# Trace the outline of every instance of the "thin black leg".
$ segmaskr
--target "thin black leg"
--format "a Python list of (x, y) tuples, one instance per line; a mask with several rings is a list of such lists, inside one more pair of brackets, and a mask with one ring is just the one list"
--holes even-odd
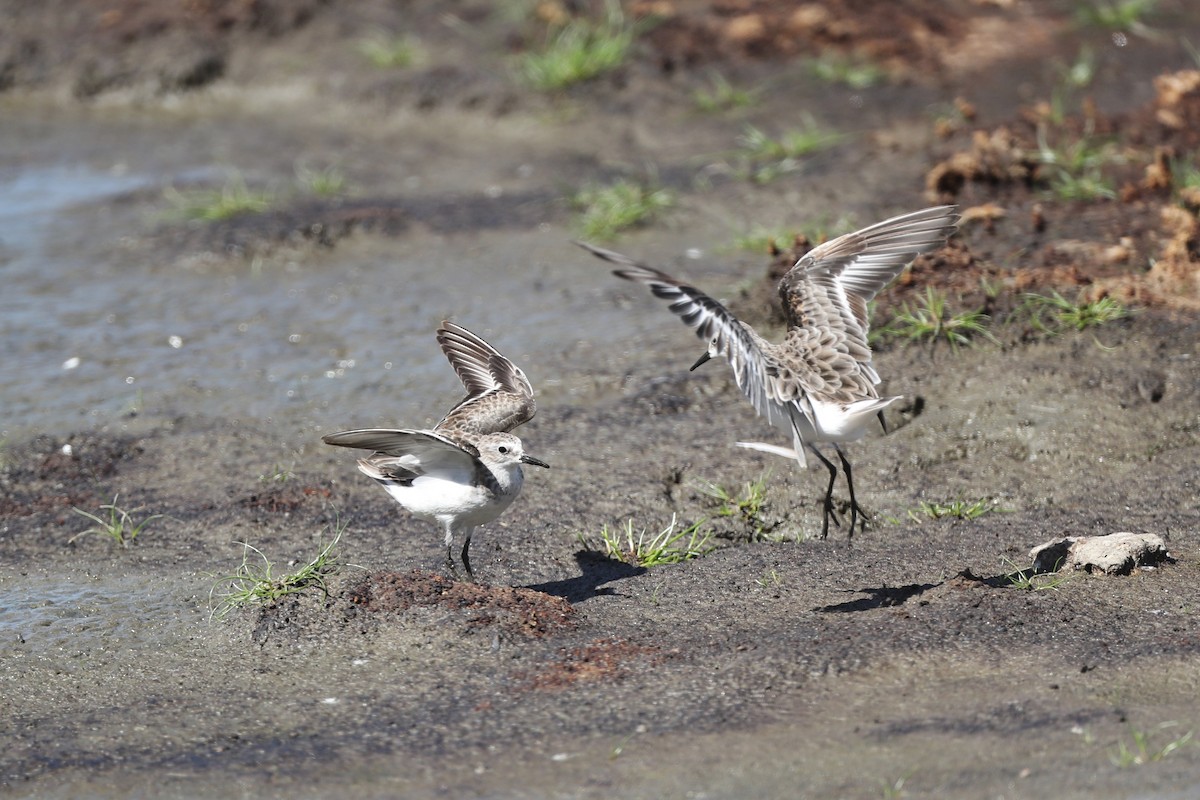
[(835, 444), (836, 449), (846, 477), (851, 503), (851, 519), (848, 538), (852, 538), (856, 521), (859, 521), (860, 532), (865, 532), (867, 517), (857, 502), (853, 485), (851, 466), (848, 460), (839, 446)]
[(877, 417), (881, 426), (882, 431), (886, 435), (888, 431), (886, 420), (884, 414), (885, 413), (881, 410), (877, 412)]
[(471, 539), (470, 533), (468, 534), (465, 539), (461, 553), (461, 558), (470, 583), (477, 583), (469, 560), (469, 547)]
[(824, 510), (823, 514), (822, 539), (827, 538), (829, 520), (832, 516), (835, 522), (840, 528), (840, 523), (833, 511), (832, 495), (837, 473), (837, 469), (834, 464), (821, 453), (813, 444), (809, 442), (808, 447), (827, 468), (831, 474), (824, 500)]

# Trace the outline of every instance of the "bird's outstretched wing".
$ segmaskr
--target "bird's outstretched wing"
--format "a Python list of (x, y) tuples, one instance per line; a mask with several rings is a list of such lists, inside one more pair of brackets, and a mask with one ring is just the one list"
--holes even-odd
[(430, 431), (376, 428), (347, 431), (325, 435), (322, 440), (327, 444), (373, 451), (372, 456), (359, 462), (374, 465), (385, 472), (388, 467), (401, 468), (406, 475), (384, 475), (371, 477), (413, 477), (434, 473), (455, 472), (473, 473), (478, 463), (478, 450), (467, 444), (461, 444)]
[(579, 242), (575, 243), (599, 258), (621, 266), (613, 274), (624, 279), (642, 283), (656, 296), (669, 302), (668, 309), (695, 331), (697, 336), (710, 344), (710, 351), (725, 356), (733, 369), (735, 381), (759, 413), (771, 420), (773, 409), (768, 390), (769, 378), (775, 374), (775, 360), (767, 350), (765, 341), (732, 314), (720, 303), (696, 288), (621, 254)]
[(868, 329), (867, 304), (917, 256), (943, 244), (954, 230), (960, 218), (954, 205), (944, 205), (900, 215), (823, 243), (805, 254), (781, 280), (779, 288), (790, 326), (812, 322), (806, 317), (811, 311), (804, 306), (814, 291), (819, 291), (835, 304), (837, 313), (845, 319), (856, 324), (864, 340)]
[(452, 408), (434, 430), (458, 440), (488, 433), (507, 432), (531, 419), (536, 411), (532, 386), (523, 371), (483, 339), (466, 329), (449, 321), (443, 321), (437, 332), (438, 343), (467, 390), (467, 396)]

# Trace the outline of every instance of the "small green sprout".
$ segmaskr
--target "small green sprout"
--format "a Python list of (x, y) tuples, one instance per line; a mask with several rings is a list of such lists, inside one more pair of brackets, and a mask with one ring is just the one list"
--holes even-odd
[(1200, 169), (1192, 158), (1172, 159), (1170, 163), (1173, 187), (1176, 191), (1189, 188), (1200, 188)]
[(739, 148), (736, 155), (738, 165), (735, 169), (736, 173), (757, 183), (768, 183), (785, 174), (799, 169), (804, 157), (831, 147), (843, 138), (841, 134), (824, 129), (810, 116), (806, 116), (803, 128), (786, 131), (777, 138), (773, 138), (755, 126), (747, 126), (738, 140)]
[(152, 515), (137, 523), (132, 515), (144, 509), (144, 506), (128, 510), (120, 508), (117, 504), (119, 495), (115, 495), (111, 504), (100, 505), (100, 509), (107, 512), (107, 519), (73, 506), (76, 513), (94, 522), (94, 526), (71, 537), (67, 543), (74, 543), (76, 539), (89, 534), (98, 533), (107, 536), (125, 549), (136, 540), (150, 522), (165, 515), (159, 514)]
[(698, 109), (707, 113), (717, 113), (747, 107), (755, 103), (762, 93), (761, 89), (748, 90), (736, 88), (723, 76), (715, 72), (710, 79), (707, 86), (697, 89), (693, 94), (693, 101)]
[(768, 499), (766, 489), (770, 473), (769, 469), (755, 481), (746, 483), (740, 493), (735, 495), (723, 487), (711, 482), (703, 481), (696, 487), (704, 494), (717, 502), (716, 517), (739, 517), (750, 532), (750, 541), (760, 541), (781, 524), (781, 520), (769, 522), (763, 518), (763, 511)]
[[(1190, 730), (1160, 747), (1151, 743), (1151, 734), (1147, 731), (1132, 728), (1130, 732), (1132, 743), (1128, 744), (1123, 740), (1119, 741), (1116, 749), (1109, 754), (1112, 765), (1123, 768), (1162, 761), (1193, 741), (1194, 730)], [(1155, 727), (1160, 731), (1179, 725), (1174, 721), (1163, 723)]]
[(312, 169), (299, 164), (296, 168), (297, 183), (306, 191), (316, 196), (328, 198), (342, 195), (346, 189), (346, 182), (344, 174), (336, 166), (331, 166), (318, 170)]
[(904, 786), (913, 773), (910, 772), (892, 781), (880, 780), (881, 791), (881, 795), (884, 800), (896, 800), (910, 796)]
[(411, 36), (395, 36), (383, 31), (379, 31), (371, 36), (358, 42), (357, 51), (374, 66), (381, 69), (405, 68), (414, 64), (425, 55), (418, 40)]
[(1094, 52), (1090, 47), (1082, 46), (1074, 63), (1057, 66), (1058, 77), (1052, 90), (1049, 106), (1049, 120), (1056, 125), (1060, 125), (1066, 120), (1070, 103), (1083, 90), (1090, 86), (1094, 80), (1097, 70), (1097, 60)]
[(840, 139), (841, 135), (822, 128), (811, 116), (807, 116), (803, 128), (786, 131), (778, 138), (772, 138), (755, 126), (747, 126), (739, 140), (742, 152), (752, 160), (761, 161), (796, 159), (826, 149), (834, 144)]
[(610, 240), (623, 230), (646, 223), (663, 211), (673, 206), (675, 201), (674, 194), (665, 189), (652, 187), (626, 180), (620, 180), (608, 186), (589, 186), (582, 189), (572, 198), (572, 205), (581, 213), (576, 223), (581, 235), (588, 239)]
[(1059, 148), (1052, 147), (1048, 142), (1045, 127), (1041, 126), (1037, 133), (1039, 160), (1048, 167), (1050, 189), (1060, 199), (1071, 200), (1114, 199), (1116, 194), (1112, 181), (1103, 171), (1106, 166), (1124, 162), (1113, 143), (1094, 136), (1088, 131)]
[(1144, 35), (1152, 31), (1143, 21), (1144, 17), (1152, 12), (1158, 0), (1084, 0), (1076, 8), (1076, 18), (1081, 25), (1100, 28), (1115, 32), (1128, 31)]
[(755, 583), (762, 588), (774, 588), (782, 585), (782, 578), (776, 569), (772, 568), (761, 576), (755, 579)]
[(756, 225), (747, 232), (734, 238), (733, 245), (734, 249), (757, 253), (769, 252), (773, 248), (783, 250), (790, 246), (794, 240), (795, 234), (792, 230), (782, 227), (770, 229), (760, 225)]
[(1014, 562), (1006, 557), (1002, 557), (1002, 562), (1011, 571), (1005, 577), (1011, 587), (1017, 589), (1027, 591), (1056, 591), (1071, 578), (1069, 573), (1061, 573), (1057, 570), (1062, 564), (1056, 564), (1053, 571), (1045, 573), (1037, 573), (1031, 568), (1021, 568)]
[(863, 90), (879, 84), (887, 78), (887, 73), (879, 66), (866, 60), (848, 57), (832, 53), (827, 53), (810, 62), (810, 69), (814, 76), (825, 82), (845, 85), (854, 90)]
[(272, 482), (282, 484), (294, 479), (296, 475), (292, 469), (284, 467), (276, 463), (269, 472), (258, 475), (259, 482), (264, 483)]

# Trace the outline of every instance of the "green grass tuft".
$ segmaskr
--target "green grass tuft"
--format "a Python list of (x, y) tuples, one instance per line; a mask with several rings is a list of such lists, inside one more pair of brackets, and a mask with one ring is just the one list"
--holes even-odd
[(769, 229), (760, 225), (756, 225), (748, 231), (734, 238), (732, 245), (734, 249), (758, 253), (767, 253), (773, 247), (779, 250), (784, 250), (791, 246), (795, 239), (795, 232), (787, 228), (781, 228)]
[(772, 568), (755, 580), (756, 585), (762, 588), (775, 588), (782, 585), (782, 578), (776, 569)]
[(834, 53), (827, 53), (809, 63), (809, 68), (813, 75), (824, 82), (844, 85), (856, 90), (867, 89), (884, 81), (887, 77), (886, 71), (878, 65), (862, 59), (850, 57)]
[(610, 240), (623, 230), (649, 222), (660, 213), (674, 205), (675, 197), (670, 191), (625, 180), (620, 180), (608, 186), (593, 185), (583, 188), (571, 199), (572, 204), (580, 213), (576, 224), (582, 236), (589, 239)]
[(285, 483), (296, 478), (295, 472), (290, 468), (281, 466), (280, 464), (276, 463), (269, 472), (261, 474), (257, 477), (260, 483)]
[(995, 340), (986, 327), (990, 317), (980, 311), (964, 311), (953, 315), (948, 311), (946, 295), (928, 286), (918, 306), (911, 306), (905, 301), (900, 312), (886, 325), (871, 334), (872, 339), (890, 337), (918, 341), (928, 340), (935, 346), (940, 341), (946, 341), (954, 351), (961, 345), (972, 344), (976, 336)]
[[(652, 534), (645, 528), (635, 535), (632, 518), (622, 528), (610, 529), (606, 524), (599, 534), (606, 555), (636, 566), (648, 568), (665, 564), (677, 563), (706, 555), (716, 548), (711, 543), (712, 533), (703, 530), (704, 519), (682, 528), (678, 526), (676, 518), (673, 514), (670, 524), (658, 533)], [(587, 540), (580, 535), (580, 540), (587, 546)]]
[(530, 85), (541, 91), (555, 91), (590, 79), (620, 67), (626, 59), (636, 36), (634, 26), (625, 19), (618, 3), (610, 3), (606, 19), (598, 23), (582, 19), (573, 20), (558, 30), (542, 51), (523, 54), (519, 62), (521, 74)]
[(107, 512), (106, 518), (74, 507), (73, 511), (95, 523), (94, 526), (71, 537), (67, 543), (73, 543), (80, 537), (94, 533), (105, 535), (124, 548), (128, 548), (143, 532), (150, 522), (165, 515), (159, 514), (152, 515), (136, 523), (132, 515), (145, 508), (141, 507), (128, 510), (123, 509), (116, 505), (119, 495), (115, 495), (111, 504), (100, 505), (100, 509)]
[[(1131, 742), (1119, 741), (1116, 748), (1108, 755), (1113, 766), (1124, 768), (1162, 761), (1188, 744), (1194, 744), (1193, 740), (1194, 730), (1190, 730), (1160, 746), (1151, 742), (1151, 732), (1131, 728), (1130, 734)], [(1165, 722), (1156, 727), (1160, 731), (1177, 726), (1178, 722)]]
[(749, 533), (749, 541), (761, 541), (781, 524), (783, 520), (767, 521), (763, 515), (767, 501), (767, 493), (766, 489), (770, 475), (769, 469), (755, 481), (746, 483), (741, 492), (735, 495), (720, 485), (706, 481), (700, 482), (696, 487), (706, 496), (716, 501), (717, 505), (715, 514), (719, 517), (735, 517), (741, 520)]
[(1124, 31), (1144, 33), (1150, 30), (1143, 19), (1154, 10), (1157, 0), (1084, 0), (1076, 8), (1075, 16), (1080, 25), (1091, 27), (1096, 27), (1115, 32)]
[(172, 187), (164, 189), (164, 196), (174, 207), (173, 215), (183, 220), (219, 221), (244, 213), (259, 213), (268, 209), (275, 198), (269, 192), (249, 190), (240, 174), (233, 174), (221, 189), (179, 191)]
[(974, 520), (990, 512), (1006, 510), (999, 507), (994, 499), (987, 498), (982, 498), (972, 501), (961, 499), (944, 502), (919, 501), (918, 507), (907, 511), (907, 516), (913, 521), (918, 523), (925, 519), (931, 519), (935, 520), (949, 517), (969, 521)]
[(358, 42), (355, 49), (376, 68), (385, 69), (392, 69), (409, 67), (424, 57), (424, 52), (418, 40), (414, 37), (405, 35), (394, 36), (382, 30)]
[(1186, 189), (1195, 189), (1200, 188), (1200, 168), (1193, 157), (1171, 159), (1170, 164), (1172, 187), (1176, 193)]
[(756, 103), (762, 93), (761, 89), (744, 90), (734, 86), (723, 76), (715, 72), (709, 80), (708, 85), (693, 91), (693, 102), (699, 110), (708, 113), (718, 113), (748, 107)]
[(296, 176), (297, 182), (302, 189), (311, 194), (325, 198), (336, 197), (346, 193), (346, 182), (344, 174), (336, 166), (331, 166), (318, 170), (312, 169), (299, 164), (296, 168)]
[(825, 149), (833, 145), (841, 138), (840, 134), (821, 128), (812, 117), (808, 117), (803, 128), (786, 131), (777, 138), (772, 138), (755, 126), (747, 126), (739, 141), (743, 153), (753, 161), (767, 161), (799, 158)]
[(735, 174), (760, 184), (767, 183), (800, 168), (804, 157), (832, 147), (843, 138), (842, 134), (822, 128), (811, 116), (807, 116), (803, 127), (786, 131), (777, 138), (773, 138), (755, 126), (747, 126), (738, 140), (739, 148), (735, 155)]
[[(243, 560), (234, 573), (216, 578), (210, 590), (211, 618), (222, 618), (235, 609), (254, 601), (265, 604), (276, 601), (283, 597), (313, 588), (319, 589), (326, 597), (329, 593), (326, 578), (341, 568), (335, 549), (347, 525), (336, 524), (333, 538), (321, 547), (312, 559), (294, 571), (280, 576), (275, 575), (275, 566), (258, 548), (243, 542)], [(252, 559), (251, 553), (258, 557)]]
[(910, 772), (894, 780), (880, 780), (881, 796), (885, 800), (897, 800), (900, 798), (905, 798), (909, 796), (908, 792), (904, 787), (910, 777), (914, 773)]
[(732, 248), (757, 252), (769, 252), (772, 246), (779, 251), (786, 251), (795, 246), (798, 239), (801, 238), (814, 246), (857, 228), (850, 217), (842, 216), (831, 221), (827, 218), (812, 219), (798, 226), (771, 229), (757, 224), (747, 232), (734, 238)]
[(1127, 307), (1111, 297), (1105, 297), (1092, 301), (1068, 301), (1055, 291), (1048, 295), (1027, 293), (1022, 307), (1031, 315), (1033, 325), (1040, 331), (1054, 335), (1069, 329), (1080, 331), (1128, 317), (1129, 313)]
[(1055, 148), (1048, 143), (1045, 128), (1040, 126), (1037, 134), (1039, 159), (1047, 168), (1048, 175), (1047, 182), (1052, 194), (1063, 200), (1079, 200), (1112, 199), (1117, 196), (1112, 179), (1103, 172), (1107, 166), (1122, 163), (1123, 159), (1112, 142), (1093, 136), (1087, 131), (1080, 137), (1072, 138), (1068, 144)]

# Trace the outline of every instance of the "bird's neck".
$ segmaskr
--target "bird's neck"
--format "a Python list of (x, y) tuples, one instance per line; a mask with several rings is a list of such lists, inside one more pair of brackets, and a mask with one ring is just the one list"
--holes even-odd
[(491, 464), (480, 462), (477, 478), (477, 482), (485, 486), (494, 494), (509, 494), (520, 489), (523, 482), (523, 473), (519, 463)]

